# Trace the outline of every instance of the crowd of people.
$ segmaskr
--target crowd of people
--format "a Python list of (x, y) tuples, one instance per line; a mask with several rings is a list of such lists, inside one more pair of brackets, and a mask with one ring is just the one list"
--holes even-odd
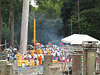
[[(13, 58), (16, 62), (16, 58), (19, 60), (27, 60), (27, 66), (30, 66), (31, 63), (29, 62), (32, 60), (34, 60), (34, 64), (36, 64), (33, 66), (38, 66), (43, 65), (44, 58), (44, 54), (51, 54), (52, 55), (52, 59), (54, 60), (58, 60), (56, 61), (60, 62), (64, 61), (64, 63), (66, 59), (66, 62), (68, 58), (70, 62), (71, 60), (71, 56), (68, 55), (68, 53), (65, 53), (63, 47), (56, 47), (58, 46), (54, 47), (42, 48), (38, 48), (35, 50), (29, 50), (26, 52), (28, 53), (23, 55), (21, 54), (16, 50), (11, 51), (13, 52), (8, 52), (8, 61), (11, 60), (13, 60)], [(24, 62), (20, 65), (23, 67), (25, 67), (26, 63)]]

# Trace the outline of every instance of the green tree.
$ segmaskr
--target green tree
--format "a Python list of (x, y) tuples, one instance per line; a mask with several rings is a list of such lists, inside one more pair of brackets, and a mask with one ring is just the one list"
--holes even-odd
[[(2, 25), (4, 27), (6, 24), (8, 29), (7, 30), (8, 30), (10, 29), (13, 30), (12, 33), (14, 33), (14, 30), (12, 28), (14, 28), (14, 26), (16, 26), (17, 23), (16, 22), (17, 22), (17, 19), (20, 17), (18, 16), (21, 12), (19, 12), (20, 9), (22, 11), (22, 9), (21, 9), (22, 7), (21, 7), (21, 3), (23, 2), (21, 0), (13, 0), (14, 2), (12, 2), (12, 0), (9, 1), (8, 0), (2, 0), (2, 16), (1, 17), (2, 17), (2, 22), (3, 24)], [(4, 43), (4, 40), (6, 40), (6, 38), (4, 36), (2, 41), (2, 43)], [(10, 44), (11, 42), (9, 42), (11, 39), (7, 40), (7, 43), (9, 42)], [(8, 38), (12, 38), (9, 35)], [(14, 20), (15, 20), (15, 25), (14, 25)], [(13, 14), (15, 13), (16, 15)], [(19, 6), (18, 8), (17, 6)], [(17, 26), (19, 26), (19, 24)], [(16, 29), (18, 28), (16, 27)], [(13, 43), (13, 40), (12, 43)], [(13, 5), (15, 5), (13, 6)], [(15, 10), (15, 12), (14, 11)], [(13, 11), (13, 12), (12, 12)], [(15, 17), (14, 17), (15, 16)], [(13, 25), (14, 25), (14, 26)], [(18, 31), (18, 30), (17, 30)], [(5, 39), (4, 38), (5, 38)]]
[(61, 10), (60, 12), (62, 5), (63, 1), (59, 0), (36, 0), (38, 7), (37, 13), (38, 12), (40, 12), (45, 14), (46, 15), (50, 15), (49, 18), (55, 17), (53, 18), (57, 17), (56, 16), (61, 14)]
[[(0, 1), (0, 46), (1, 44), (1, 0)], [(1, 45), (0, 47), (0, 53), (1, 51)]]
[[(70, 31), (71, 27), (71, 16), (73, 18), (72, 22), (73, 20), (73, 33), (78, 33), (78, 28), (79, 30), (78, 23), (77, 19), (78, 21), (77, 17), (78, 19), (77, 14), (78, 16), (77, 11), (77, 0), (73, 0), (72, 2), (72, 0), (68, 0), (68, 1), (63, 3), (63, 6), (61, 10), (61, 15), (63, 19), (63, 25), (64, 23), (63, 28), (63, 32), (62, 32), (64, 36), (67, 36), (71, 34), (70, 32), (71, 30)], [(98, 0), (87, 0), (89, 1), (85, 0), (80, 0), (80, 14), (81, 19), (80, 24), (80, 33), (84, 33), (87, 34), (91, 35), (94, 34), (90, 32), (92, 31), (95, 32), (91, 29), (92, 28), (92, 24), (91, 26), (88, 21), (89, 19), (88, 18), (91, 16), (91, 19), (95, 18), (93, 17), (92, 16), (92, 15), (99, 16), (94, 13), (92, 13), (92, 10), (97, 8), (98, 8), (99, 11), (99, 4), (98, 4), (100, 1)], [(84, 27), (81, 26), (84, 26), (84, 24), (86, 23), (88, 25), (85, 25), (86, 26), (88, 27), (84, 30)], [(83, 17), (83, 15), (81, 14), (83, 11), (85, 15), (84, 16), (88, 16), (89, 17)], [(90, 9), (91, 11), (92, 14), (91, 15), (89, 14), (90, 10), (89, 12)], [(93, 21), (99, 21), (95, 19), (91, 21), (95, 22)], [(84, 20), (87, 18), (88, 19), (88, 20)], [(91, 30), (91, 31), (89, 31), (89, 28)], [(85, 12), (88, 11), (88, 13)], [(94, 28), (95, 30), (97, 29), (95, 28)], [(87, 31), (89, 32), (87, 33), (86, 33)], [(84, 22), (82, 22), (83, 20)], [(95, 24), (97, 24), (96, 22)], [(98, 39), (98, 36), (97, 37)]]
[[(100, 33), (100, 24), (99, 26), (100, 21), (99, 23), (100, 17), (100, 8), (95, 8), (91, 9), (87, 9), (83, 11), (81, 11), (80, 16), (81, 14), (80, 23), (81, 21), (80, 30), (81, 34), (87, 34), (94, 37), (98, 39), (100, 39), (99, 35)], [(73, 21), (73, 34), (76, 33), (78, 33), (78, 25), (77, 16), (77, 12), (76, 14), (71, 16)], [(70, 26), (71, 19), (69, 19), (68, 23), (69, 29), (71, 25)]]
[(61, 9), (61, 16), (63, 20), (63, 29), (62, 33), (64, 36), (68, 35), (66, 36), (70, 35), (70, 29), (68, 25), (68, 20), (72, 17), (70, 16), (76, 12), (75, 8), (76, 9), (78, 8), (74, 6), (76, 6), (76, 1), (75, 0), (71, 1), (73, 0), (67, 0), (69, 1), (65, 1), (63, 4), (63, 7)]

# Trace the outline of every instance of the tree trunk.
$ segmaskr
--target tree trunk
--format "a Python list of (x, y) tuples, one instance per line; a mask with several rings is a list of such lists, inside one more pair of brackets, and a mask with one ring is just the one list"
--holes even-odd
[[(0, 1), (0, 46), (1, 44), (1, 0)], [(1, 45), (0, 47), (0, 53), (1, 51)]]
[(26, 54), (27, 52), (27, 42), (28, 28), (28, 23), (29, 9), (29, 0), (23, 0), (23, 8), (22, 15), (22, 19), (21, 32), (20, 45), (20, 49), (19, 49), (22, 54)]
[(11, 14), (11, 46), (13, 49), (13, 45), (14, 35), (14, 11), (12, 11)]
[(79, 27), (78, 25), (79, 31), (79, 35), (80, 33), (80, 17), (79, 6), (79, 0), (77, 0), (77, 4), (78, 12), (78, 21)]
[(11, 22), (11, 20), (12, 12), (9, 12), (9, 17), (8, 24), (8, 28), (10, 28)]
[(14, 35), (14, 0), (11, 0), (11, 3), (9, 15), (9, 22), (8, 26), (9, 28), (11, 24), (11, 44), (10, 42), (11, 49), (13, 49), (13, 45)]

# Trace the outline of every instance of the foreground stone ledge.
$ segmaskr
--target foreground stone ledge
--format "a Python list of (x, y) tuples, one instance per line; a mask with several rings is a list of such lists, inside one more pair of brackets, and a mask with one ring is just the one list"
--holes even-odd
[(0, 60), (0, 75), (14, 75), (14, 71), (13, 64), (10, 63), (6, 60)]

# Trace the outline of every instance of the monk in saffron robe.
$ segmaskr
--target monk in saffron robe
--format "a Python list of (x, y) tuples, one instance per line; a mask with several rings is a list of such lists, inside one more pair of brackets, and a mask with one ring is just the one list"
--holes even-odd
[(49, 50), (47, 50), (47, 54), (50, 54)]
[(38, 57), (39, 63), (40, 66), (42, 63), (42, 56), (40, 56)]

